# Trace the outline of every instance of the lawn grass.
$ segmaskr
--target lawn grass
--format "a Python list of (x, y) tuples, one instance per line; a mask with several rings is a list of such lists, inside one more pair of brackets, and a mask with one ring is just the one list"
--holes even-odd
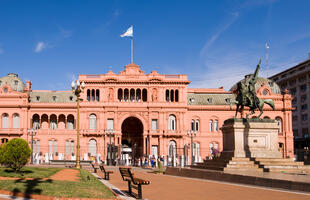
[[(23, 179), (15, 180), (4, 180), (0, 181), (0, 189), (8, 190), (17, 193), (37, 194), (50, 196), (61, 197), (68, 197), (91, 198), (115, 198), (114, 194), (103, 184), (87, 171), (82, 169), (80, 171), (80, 182), (67, 181), (63, 181), (43, 180), (41, 178), (37, 178), (33, 180), (27, 180)], [(29, 198), (29, 195), (25, 195), (25, 197)]]
[(7, 177), (26, 178), (46, 178), (52, 175), (61, 170), (61, 168), (48, 168), (30, 167), (23, 167), (19, 173), (15, 173), (12, 169), (4, 167), (0, 167), (0, 177)]

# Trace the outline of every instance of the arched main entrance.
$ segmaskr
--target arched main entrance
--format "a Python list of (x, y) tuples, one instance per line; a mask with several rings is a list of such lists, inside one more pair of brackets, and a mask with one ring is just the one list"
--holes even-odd
[(127, 117), (123, 122), (121, 127), (122, 131), (122, 147), (124, 147), (132, 150), (128, 152), (131, 154), (125, 157), (131, 160), (134, 161), (138, 159), (142, 159), (143, 155), (143, 125), (141, 121), (137, 118), (135, 117)]

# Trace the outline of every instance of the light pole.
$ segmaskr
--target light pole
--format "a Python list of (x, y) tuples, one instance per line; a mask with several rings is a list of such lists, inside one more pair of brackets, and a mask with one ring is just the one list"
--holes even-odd
[(29, 129), (28, 132), (30, 134), (31, 138), (31, 148), (32, 152), (31, 157), (31, 162), (29, 163), (33, 164), (33, 151), (34, 149), (33, 136), (37, 135), (36, 134), (36, 129)]
[(193, 145), (193, 139), (196, 135), (196, 131), (192, 130), (188, 130), (187, 133), (188, 137), (189, 135), (191, 139), (191, 165), (194, 165), (194, 161), (193, 156), (194, 158), (193, 152), (194, 154)]
[(80, 163), (80, 137), (79, 122), (80, 124), (79, 111), (80, 97), (80, 93), (83, 92), (84, 86), (85, 88), (85, 84), (83, 81), (80, 85), (80, 83), (77, 79), (76, 84), (73, 80), (71, 85), (72, 87), (72, 92), (76, 95), (77, 99), (77, 137), (76, 154), (76, 168), (80, 169), (81, 168)]
[(113, 128), (109, 128), (107, 129), (106, 130), (106, 134), (109, 138), (108, 154), (109, 155), (108, 158), (108, 165), (111, 166), (112, 164), (112, 150), (111, 137), (114, 137), (114, 130)]

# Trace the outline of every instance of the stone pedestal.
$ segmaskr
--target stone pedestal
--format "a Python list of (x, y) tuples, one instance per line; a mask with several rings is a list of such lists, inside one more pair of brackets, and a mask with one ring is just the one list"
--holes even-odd
[(222, 129), (223, 137), (223, 154), (229, 156), (239, 158), (251, 157), (252, 158), (281, 158), (282, 154), (278, 150), (278, 125), (274, 120), (268, 119), (229, 119), (224, 122)]

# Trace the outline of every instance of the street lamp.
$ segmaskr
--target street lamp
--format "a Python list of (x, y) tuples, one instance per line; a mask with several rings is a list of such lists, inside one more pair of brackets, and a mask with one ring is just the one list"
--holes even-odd
[(80, 163), (80, 140), (79, 125), (80, 121), (79, 116), (79, 105), (81, 100), (80, 95), (81, 91), (82, 93), (85, 86), (85, 84), (83, 81), (80, 85), (80, 83), (77, 79), (77, 81), (72, 81), (72, 85), (71, 83), (72, 88), (72, 92), (76, 95), (77, 99), (77, 138), (76, 155), (76, 168), (80, 169), (81, 168)]
[(31, 138), (31, 148), (32, 152), (31, 157), (31, 162), (29, 163), (33, 164), (33, 153), (34, 149), (33, 136), (37, 135), (36, 134), (36, 129), (29, 129), (28, 132), (30, 134)]
[(193, 145), (193, 139), (196, 135), (196, 131), (192, 130), (188, 130), (187, 133), (188, 137), (189, 135), (191, 139), (191, 165), (194, 165), (194, 161), (193, 156), (194, 158), (193, 152), (194, 154)]
[(111, 137), (114, 137), (115, 136), (114, 133), (115, 132), (113, 128), (110, 128), (106, 129), (106, 134), (109, 138), (109, 142), (108, 153), (109, 157), (108, 155), (108, 164), (109, 166), (112, 165), (112, 150)]

